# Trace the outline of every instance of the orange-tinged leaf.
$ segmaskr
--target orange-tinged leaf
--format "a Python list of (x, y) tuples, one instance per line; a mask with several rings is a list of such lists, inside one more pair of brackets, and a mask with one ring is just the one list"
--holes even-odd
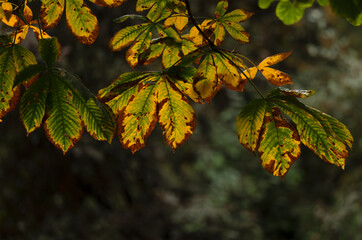
[(43, 30), (31, 25), (30, 27), (33, 31), (37, 40), (51, 38), (51, 36), (49, 35)]
[[(187, 37), (188, 39), (189, 40), (193, 42), (198, 47), (206, 45), (207, 43), (203, 36), (202, 35), (196, 27), (192, 27)], [(206, 20), (204, 20), (199, 26), (204, 33), (209, 38), (214, 31), (216, 27), (216, 23), (212, 20), (208, 19)]]
[(12, 34), (12, 38), (16, 37), (15, 38), (15, 44), (18, 44), (22, 42), (26, 37), (29, 29), (29, 25), (24, 25), (22, 26)]
[(264, 117), (264, 121), (260, 135), (258, 146), (258, 150), (263, 168), (275, 176), (284, 177), (293, 163), (299, 158), (301, 152), (300, 147), (300, 140), (297, 131), (283, 118), (279, 109), (275, 107), (268, 107)]
[(126, 60), (131, 67), (133, 68), (138, 65), (138, 58), (141, 54), (142, 52), (147, 50), (150, 47), (152, 38), (152, 34), (149, 30), (145, 32), (132, 44), (132, 46), (127, 50), (126, 55)]
[[(151, 84), (142, 84), (142, 82), (139, 86), (139, 91), (131, 100), (125, 108), (123, 108), (119, 115), (118, 120), (118, 134), (122, 144), (124, 148), (131, 150), (133, 153), (139, 150), (145, 146), (147, 139), (151, 133), (157, 121), (157, 86), (155, 83)], [(155, 82), (159, 80), (161, 76), (157, 76), (154, 80)]]
[(164, 23), (165, 27), (169, 27), (173, 25), (175, 26), (176, 30), (180, 33), (184, 32), (185, 28), (186, 29), (188, 22), (188, 17), (182, 15), (176, 14), (167, 18)]
[(174, 47), (166, 47), (163, 52), (162, 58), (162, 62), (163, 68), (166, 68), (171, 66), (177, 62), (177, 61), (181, 59), (181, 54), (178, 48)]
[(33, 17), (33, 14), (31, 8), (26, 5), (24, 6), (23, 15), (27, 23), (30, 23)]
[(82, 0), (67, 0), (66, 5), (66, 17), (67, 25), (72, 34), (78, 39), (81, 43), (91, 45), (96, 39), (98, 35), (99, 31), (98, 21), (96, 17)]
[(198, 68), (195, 76), (193, 80), (194, 90), (199, 94), (202, 99), (208, 102), (212, 101), (211, 100), (220, 89), (221, 87), (221, 82), (218, 81), (217, 73), (216, 68), (212, 54), (208, 54), (201, 63)]
[(18, 27), (24, 25), (23, 21), (21, 21), (19, 17), (13, 14), (8, 18), (4, 18), (3, 20), (3, 24), (4, 23), (9, 26), (12, 27)]
[(63, 13), (65, 4), (64, 0), (41, 0), (42, 2), (41, 8), (40, 11), (40, 20), (42, 27), (43, 30), (46, 30), (55, 27), (59, 22)]
[(264, 67), (259, 69), (262, 74), (268, 81), (274, 85), (278, 86), (282, 86), (288, 84), (293, 84), (292, 80), (291, 82), (291, 77), (287, 74), (281, 71), (272, 68), (266, 67)]
[(3, 11), (5, 19), (9, 20), (10, 16), (11, 17), (13, 9), (12, 4), (9, 2), (3, 2), (1, 5), (1, 10)]
[(89, 0), (92, 2), (95, 4), (96, 4), (103, 7), (117, 7), (121, 5), (123, 3), (127, 1), (128, 0)]
[(163, 135), (168, 145), (175, 149), (187, 140), (192, 134), (194, 130), (196, 125), (196, 121), (194, 112), (191, 106), (188, 101), (174, 85), (165, 77), (158, 82), (157, 92), (158, 98), (158, 120), (161, 127), (163, 131)]
[(215, 45), (220, 46), (223, 41), (225, 37), (225, 30), (223, 26), (221, 26), (223, 25), (218, 23), (217, 22), (216, 27), (212, 35), (211, 36), (211, 40), (213, 40)]
[(238, 70), (229, 60), (217, 53), (215, 53), (214, 56), (215, 66), (217, 66), (217, 73), (218, 79), (222, 81), (225, 86), (231, 89), (239, 91), (243, 91), (243, 89), (247, 82), (241, 77), (239, 72)]
[(257, 73), (257, 69), (256, 67), (252, 67), (250, 68), (249, 68), (245, 70), (240, 74), (242, 79), (245, 81), (252, 80), (254, 79)]
[(268, 66), (274, 65), (281, 61), (282, 61), (288, 57), (292, 52), (288, 52), (276, 54), (272, 56), (266, 58), (257, 66), (260, 68), (262, 68)]

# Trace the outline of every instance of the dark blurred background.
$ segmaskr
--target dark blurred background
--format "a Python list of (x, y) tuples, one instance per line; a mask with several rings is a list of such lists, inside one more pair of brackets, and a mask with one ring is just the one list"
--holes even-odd
[[(259, 10), (256, 0), (234, 1), (230, 2), (230, 10), (241, 8), (256, 14), (243, 25), (252, 37), (251, 44), (237, 45), (232, 41), (226, 41), (224, 48), (235, 49), (257, 63), (269, 55), (293, 50), (293, 54), (277, 67), (291, 75), (297, 89), (314, 89), (317, 94), (304, 102), (332, 115), (347, 124), (355, 139), (353, 150), (347, 160), (345, 171), (324, 162), (307, 149), (303, 148), (302, 157), (292, 167), (284, 181), (267, 173), (260, 164), (258, 158), (239, 144), (235, 128), (235, 117), (246, 103), (258, 95), (249, 85), (242, 94), (224, 89), (218, 93), (210, 104), (194, 105), (198, 118), (196, 132), (187, 142), (174, 152), (164, 143), (159, 126), (151, 135), (145, 148), (133, 155), (122, 148), (116, 137), (111, 145), (95, 141), (86, 133), (76, 147), (65, 155), (49, 143), (42, 129), (27, 136), (19, 117), (18, 108), (4, 117), (0, 127), (0, 239), (37, 239), (41, 240), (76, 239), (101, 240), (111, 239), (144, 240), (183, 239), (196, 240), (212, 239), (229, 240), (243, 239), (260, 240), (308, 239), (313, 240), (335, 239), (362, 240), (362, 107), (362, 62), (361, 27), (354, 27), (344, 20), (336, 16), (327, 8), (316, 7), (307, 10), (302, 21), (292, 26), (285, 26), (275, 17), (274, 8)], [(49, 33), (58, 37), (63, 47), (60, 66), (80, 75), (86, 85), (95, 93), (106, 86), (120, 74), (130, 70), (124, 59), (125, 51), (113, 53), (107, 47), (110, 37), (123, 26), (112, 22), (115, 17), (134, 12), (135, 2), (130, 0), (117, 8), (111, 9), (99, 8), (87, 1), (100, 20), (100, 35), (93, 46), (86, 46), (79, 43), (67, 31), (64, 17), (61, 24)], [(195, 0), (191, 2), (196, 16), (212, 16), (217, 0)], [(260, 77), (256, 83), (265, 93), (273, 87)], [(36, 51), (36, 41), (29, 36), (24, 44)]]

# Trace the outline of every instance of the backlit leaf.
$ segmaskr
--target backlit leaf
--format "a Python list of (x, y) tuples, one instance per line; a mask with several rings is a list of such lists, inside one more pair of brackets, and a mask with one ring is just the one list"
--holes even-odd
[[(273, 103), (277, 105), (284, 113), (288, 115), (295, 124), (302, 143), (309, 148), (324, 161), (331, 163), (344, 169), (345, 164), (345, 160), (348, 155), (347, 146), (339, 139), (338, 135), (333, 134), (333, 132), (327, 132), (323, 125), (325, 124), (317, 119), (319, 118), (314, 117), (312, 111), (294, 98), (287, 96), (281, 96), (277, 98), (273, 98)], [(350, 138), (344, 138), (345, 140)]]
[[(51, 78), (48, 73), (36, 80), (36, 82), (31, 85), (24, 94), (21, 99), (20, 111), (20, 115), (24, 126), (28, 134), (35, 130), (37, 128), (41, 126), (43, 117), (45, 116), (46, 100), (48, 95), (50, 82)], [(31, 66), (37, 66), (36, 64)]]
[(259, 7), (262, 9), (267, 9), (271, 4), (271, 3), (275, 1), (276, 0), (259, 0), (258, 3)]
[(42, 58), (46, 63), (49, 68), (52, 68), (54, 63), (59, 57), (61, 53), (61, 47), (56, 37), (53, 38), (44, 39), (40, 39), (39, 42), (39, 52)]
[(220, 0), (217, 5), (216, 7), (215, 14), (215, 18), (218, 18), (224, 15), (226, 12), (228, 8), (228, 1), (226, 0)]
[(174, 85), (164, 77), (163, 79), (158, 82), (158, 94), (157, 98), (158, 106), (158, 120), (161, 127), (163, 131), (163, 135), (168, 145), (175, 149), (180, 145), (186, 141), (192, 134), (194, 130), (196, 125), (196, 121), (194, 112), (188, 101)]
[(278, 86), (282, 86), (286, 84), (293, 84), (289, 75), (281, 71), (271, 68), (267, 67), (273, 65), (283, 60), (288, 57), (291, 53), (292, 52), (288, 52), (286, 53), (282, 53), (271, 56), (264, 59), (258, 66), (259, 71), (260, 71), (267, 80), (274, 85)]
[(263, 168), (264, 168), (275, 176), (283, 177), (288, 171), (290, 167), (300, 156), (300, 140), (297, 131), (283, 118), (279, 109), (274, 107), (267, 107), (258, 145), (258, 150)]
[(49, 103), (47, 113), (48, 117), (44, 124), (44, 128), (47, 136), (50, 141), (57, 147), (63, 151), (63, 153), (67, 152), (70, 149), (80, 140), (82, 134), (83, 128), (82, 123), (79, 117), (76, 107), (72, 103), (73, 99), (71, 98), (73, 97), (70, 91), (60, 78), (54, 75), (51, 75), (49, 81), (51, 81), (50, 87), (49, 98), (48, 97)]
[(118, 51), (128, 46), (142, 33), (147, 29), (149, 28), (149, 24), (144, 23), (144, 24), (135, 25), (124, 28), (116, 33), (112, 38), (110, 41), (109, 45), (113, 52), (114, 51)]
[(301, 1), (290, 2), (290, 0), (281, 0), (278, 4), (276, 10), (276, 14), (277, 16), (284, 24), (289, 25), (293, 24), (297, 22), (303, 17), (305, 9), (308, 7), (311, 7), (314, 1), (300, 2)]
[(98, 21), (96, 17), (82, 0), (66, 0), (66, 15), (67, 25), (69, 29), (72, 33), (81, 43), (90, 45), (94, 42), (98, 35), (99, 30)]
[(14, 87), (20, 84), (30, 80), (36, 77), (39, 73), (44, 72), (47, 68), (42, 65), (38, 64), (34, 64), (36, 65), (30, 65), (26, 67), (16, 75), (14, 83)]
[(133, 153), (145, 146), (146, 141), (148, 137), (151, 133), (157, 121), (157, 86), (156, 82), (162, 77), (160, 76), (156, 76), (152, 79), (149, 80), (155, 82), (138, 85), (139, 89), (137, 93), (128, 104), (125, 108), (123, 108), (119, 114), (118, 121), (118, 134), (122, 144), (126, 149), (130, 149)]
[(92, 2), (100, 6), (105, 7), (115, 7), (119, 6), (126, 1), (128, 0), (89, 0)]
[(40, 19), (42, 27), (45, 30), (55, 27), (59, 22), (63, 13), (64, 9), (65, 1), (63, 0), (41, 0), (42, 2), (41, 8), (40, 11)]
[(256, 149), (260, 134), (260, 133), (264, 119), (266, 108), (266, 101), (261, 99), (256, 99), (251, 102), (245, 106), (238, 116), (236, 120), (236, 127), (239, 138), (240, 143), (249, 150), (254, 152)]
[(17, 102), (19, 97), (19, 87), (13, 88), (15, 78), (16, 74), (28, 66), (36, 63), (35, 57), (30, 51), (23, 47), (19, 45), (12, 45), (14, 46), (3, 49), (0, 53), (0, 119), (8, 112), (15, 108)]

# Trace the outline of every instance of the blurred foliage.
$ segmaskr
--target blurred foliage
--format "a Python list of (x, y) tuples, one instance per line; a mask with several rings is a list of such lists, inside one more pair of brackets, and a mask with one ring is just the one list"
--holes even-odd
[[(173, 153), (162, 140), (159, 126), (148, 141), (148, 146), (134, 155), (123, 149), (116, 140), (110, 145), (97, 142), (89, 136), (84, 136), (77, 147), (64, 156), (47, 141), (42, 131), (36, 131), (26, 137), (17, 110), (9, 113), (0, 127), (0, 231), (0, 239), (38, 239), (42, 240), (59, 239), (125, 239), (129, 240), (180, 239), (254, 239), (301, 239), (323, 240), (327, 239), (350, 240), (362, 240), (362, 164), (362, 129), (359, 124), (362, 114), (360, 108), (362, 85), (362, 47), (360, 43), (362, 32), (334, 16), (328, 9), (312, 8), (306, 10), (304, 19), (294, 26), (283, 26), (272, 11), (259, 9), (256, 1), (236, 1), (230, 1), (231, 8), (242, 8), (255, 13), (248, 23), (252, 39), (248, 46), (237, 45), (235, 49), (257, 60), (278, 52), (293, 50), (293, 54), (279, 67), (293, 76), (295, 88), (316, 89), (316, 94), (303, 103), (315, 106), (336, 117), (347, 125), (356, 140), (344, 171), (321, 161), (306, 149), (285, 178), (284, 182), (271, 176), (263, 170), (256, 156), (244, 149), (239, 143), (235, 133), (235, 118), (240, 108), (256, 96), (254, 90), (247, 87), (242, 95), (223, 88), (209, 105), (194, 105), (198, 120), (194, 135), (179, 149)], [(87, 86), (94, 91), (108, 85), (118, 73), (129, 69), (121, 54), (111, 53), (107, 47), (108, 40), (118, 27), (111, 21), (134, 6), (134, 1), (129, 1), (119, 8), (103, 10), (95, 6), (94, 11), (100, 21), (100, 34), (91, 52), (89, 47), (76, 42), (62, 25), (54, 30), (64, 44), (61, 62), (71, 71), (79, 73)], [(212, 0), (206, 9), (204, 1), (193, 1), (199, 16), (212, 15), (217, 1)], [(259, 87), (267, 91), (269, 87), (262, 81), (256, 81)], [(23, 43), (36, 48), (35, 41), (29, 39)]]

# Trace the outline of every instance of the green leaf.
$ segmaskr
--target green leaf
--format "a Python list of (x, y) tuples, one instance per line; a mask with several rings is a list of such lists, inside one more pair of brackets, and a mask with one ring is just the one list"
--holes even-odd
[(148, 19), (142, 15), (132, 14), (126, 14), (128, 15), (124, 15), (113, 20), (114, 22), (119, 23), (125, 22), (126, 20), (130, 19), (134, 20), (132, 19), (140, 19), (145, 21), (146, 20)]
[(47, 113), (48, 117), (45, 122), (44, 127), (46, 134), (48, 138), (54, 145), (60, 149), (65, 153), (74, 146), (80, 139), (83, 131), (83, 127), (76, 108), (73, 104), (73, 97), (70, 90), (66, 84), (64, 84), (64, 80), (61, 79), (57, 76), (52, 74), (48, 76), (51, 82), (49, 96), (49, 103)]
[(23, 47), (19, 45), (15, 45), (3, 49), (0, 53), (0, 119), (10, 111), (14, 109), (16, 105), (19, 98), (19, 87), (13, 88), (15, 78), (16, 74), (22, 70), (26, 67), (32, 64), (36, 64), (36, 60), (34, 55), (30, 51)]
[(269, 8), (269, 6), (276, 0), (259, 0), (258, 3), (258, 4), (261, 9), (265, 9)]
[(250, 151), (255, 151), (257, 147), (257, 144), (259, 140), (260, 133), (264, 119), (266, 108), (266, 101), (262, 99), (257, 99), (252, 101), (247, 105), (243, 109), (238, 116), (236, 120), (236, 127), (239, 138), (240, 143)]
[(44, 66), (39, 64), (33, 64), (35, 65), (30, 65), (26, 67), (16, 75), (15, 79), (14, 84), (13, 86), (15, 87), (20, 84), (30, 80), (34, 78), (40, 73), (45, 71), (48, 69)]
[(295, 124), (302, 143), (309, 148), (324, 161), (331, 163), (344, 169), (346, 157), (348, 156), (347, 146), (337, 137), (331, 132), (327, 132), (328, 126), (318, 119), (309, 108), (292, 97), (286, 96), (277, 97), (272, 99), (273, 103), (277, 105), (284, 113), (288, 115)]
[(61, 53), (61, 47), (56, 37), (52, 37), (54, 38), (40, 39), (39, 42), (39, 52), (42, 58), (45, 62), (47, 64), (48, 68), (52, 68), (54, 64), (54, 63), (59, 57)]
[(129, 46), (139, 35), (151, 27), (146, 23), (143, 24), (135, 25), (124, 28), (119, 31), (114, 35), (110, 41), (109, 45), (112, 51), (119, 51), (125, 47)]
[(220, 0), (217, 5), (215, 12), (215, 18), (218, 18), (224, 15), (226, 12), (228, 8), (228, 1), (226, 0)]
[(319, 5), (324, 7), (328, 5), (330, 1), (331, 0), (317, 0), (317, 1)]
[(24, 94), (21, 99), (20, 111), (20, 115), (25, 128), (28, 134), (35, 130), (37, 128), (41, 126), (43, 117), (45, 116), (46, 100), (48, 95), (50, 82), (52, 76), (48, 73), (36, 80), (36, 82), (31, 85)]
[(334, 12), (348, 20), (352, 25), (358, 26), (362, 24), (362, 5), (361, 1), (347, 0), (342, 1), (338, 0), (330, 0), (330, 4)]
[(223, 21), (223, 25), (228, 33), (235, 39), (239, 42), (242, 43), (248, 43), (250, 40), (250, 34), (246, 32), (242, 26), (237, 23), (233, 22), (228, 22), (224, 23)]
[(73, 98), (73, 103), (77, 110), (89, 134), (94, 138), (98, 140), (108, 141), (110, 144), (112, 140), (115, 132), (115, 122), (113, 114), (100, 103), (90, 91), (89, 89), (84, 86), (79, 77), (64, 70), (61, 70), (61, 76), (72, 85), (71, 89)]
[(46, 30), (55, 27), (59, 22), (63, 13), (64, 9), (65, 1), (63, 0), (41, 0), (42, 3), (40, 11), (40, 19), (43, 30)]
[(304, 14), (304, 10), (308, 7), (312, 6), (313, 2), (314, 1), (309, 1), (304, 3), (299, 1), (292, 3), (288, 0), (281, 0), (278, 4), (276, 10), (276, 14), (277, 16), (284, 24), (289, 25), (293, 24), (297, 22), (302, 18)]
[(72, 34), (78, 39), (81, 43), (90, 45), (93, 44), (97, 37), (99, 32), (98, 20), (87, 5), (81, 0), (66, 0), (66, 17), (67, 25)]
[(275, 107), (271, 107), (268, 103), (265, 114), (263, 125), (262, 127), (258, 144), (258, 150), (263, 168), (275, 176), (284, 177), (293, 163), (299, 158), (301, 152), (300, 149), (300, 140), (297, 131), (283, 118), (279, 109)]

